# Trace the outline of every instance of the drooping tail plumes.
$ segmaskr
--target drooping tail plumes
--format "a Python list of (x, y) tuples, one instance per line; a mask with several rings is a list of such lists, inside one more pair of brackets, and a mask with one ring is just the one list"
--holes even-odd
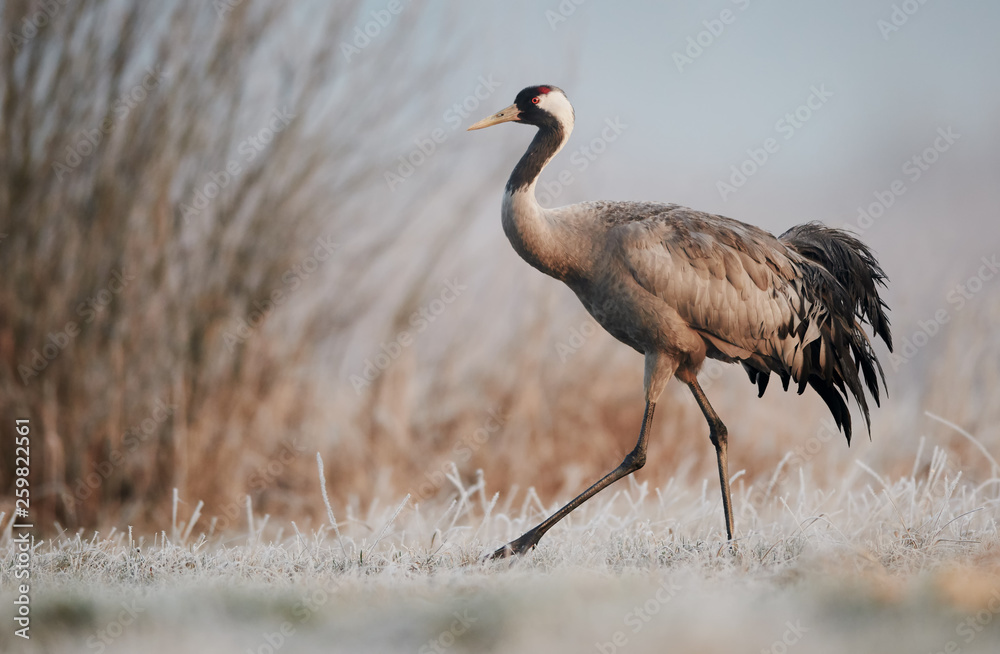
[(851, 420), (845, 401), (848, 389), (862, 409), (867, 425), (870, 430), (870, 414), (859, 376), (859, 371), (876, 404), (879, 405), (879, 377), (885, 383), (884, 373), (872, 349), (871, 342), (861, 325), (866, 322), (892, 352), (892, 342), (886, 305), (878, 293), (878, 286), (885, 286), (886, 276), (868, 247), (850, 233), (816, 223), (806, 223), (792, 228), (780, 236), (780, 240), (814, 265), (804, 266), (801, 293), (812, 303), (819, 303), (828, 317), (819, 324), (821, 337), (807, 345), (800, 370), (794, 371), (800, 394), (807, 384), (814, 388), (828, 405), (838, 426), (843, 429), (849, 444), (851, 436)]

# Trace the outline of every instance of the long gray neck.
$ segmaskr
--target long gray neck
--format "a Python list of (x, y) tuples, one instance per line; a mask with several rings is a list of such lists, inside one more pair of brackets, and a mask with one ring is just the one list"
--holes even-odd
[(505, 191), (502, 208), (502, 218), (504, 231), (514, 248), (522, 258), (534, 267), (551, 276), (564, 281), (570, 280), (576, 273), (573, 253), (580, 234), (574, 234), (573, 224), (567, 221), (570, 216), (563, 210), (554, 211), (545, 209), (538, 204), (535, 195), (535, 188), (539, 174), (545, 166), (563, 146), (568, 138), (569, 130), (554, 122), (542, 125), (510, 176)]
[(552, 121), (541, 126), (526, 151), (513, 170), (506, 187), (506, 193), (512, 194), (529, 186), (533, 186), (545, 166), (563, 146), (570, 134), (557, 122)]

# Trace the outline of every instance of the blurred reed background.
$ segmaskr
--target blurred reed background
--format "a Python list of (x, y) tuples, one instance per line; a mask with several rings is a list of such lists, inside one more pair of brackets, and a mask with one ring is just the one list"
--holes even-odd
[[(323, 513), (313, 457), (322, 452), (333, 507), (398, 502), (407, 491), (420, 503), (448, 501), (456, 490), (443, 476), (453, 462), (468, 481), (482, 469), (490, 492), (535, 486), (545, 502), (572, 495), (616, 464), (633, 444), (641, 419), (641, 358), (597, 329), (569, 291), (521, 263), (499, 229), (499, 200), (507, 174), (532, 135), (523, 126), (466, 136), (464, 126), (508, 104), (521, 87), (540, 82), (562, 85), (577, 108), (577, 133), (538, 189), (552, 205), (598, 198), (672, 201), (753, 222), (777, 233), (807, 219), (854, 226), (880, 255), (892, 282), (888, 294), (900, 360), (883, 356), (890, 396), (874, 414), (871, 442), (861, 428), (851, 449), (829, 431), (820, 399), (772, 390), (760, 401), (739, 367), (706, 366), (706, 391), (731, 430), (731, 466), (751, 479), (769, 476), (786, 453), (821, 484), (849, 473), (856, 458), (889, 475), (908, 470), (921, 437), (954, 453), (951, 459), (971, 479), (996, 477), (995, 461), (928, 411), (972, 433), (993, 457), (1000, 455), (1000, 276), (981, 260), (1000, 255), (996, 60), (997, 7), (985, 2), (923, 7), (887, 38), (878, 21), (892, 20), (892, 4), (851, 2), (833, 7), (758, 7), (740, 1), (679, 6), (514, 3), (504, 9), (460, 3), (85, 2), (3, 2), (0, 82), (0, 429), (10, 434), (15, 417), (33, 421), (32, 506), (37, 526), (157, 529), (170, 519), (172, 489), (234, 528), (249, 494), (256, 512), (305, 522)], [(661, 484), (673, 475), (697, 485), (714, 474), (714, 457), (700, 413), (680, 387), (671, 387), (660, 404), (644, 478)], [(731, 197), (718, 187), (817, 85), (826, 83), (834, 97)], [(914, 180), (901, 167), (951, 125), (961, 136)], [(12, 505), (13, 437), (0, 438), (0, 510)], [(613, 140), (601, 132), (616, 116), (628, 127)], [(895, 178), (905, 180), (906, 194), (884, 195)], [(723, 10), (736, 18), (711, 35)], [(692, 59), (687, 38), (706, 43)], [(554, 183), (565, 168), (574, 182)]]

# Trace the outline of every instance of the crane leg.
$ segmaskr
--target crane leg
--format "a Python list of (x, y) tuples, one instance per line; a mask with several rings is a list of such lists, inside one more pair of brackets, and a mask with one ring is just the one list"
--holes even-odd
[(634, 448), (624, 459), (620, 465), (541, 523), (513, 541), (495, 551), (490, 558), (499, 559), (522, 554), (534, 547), (548, 530), (582, 504), (609, 485), (639, 469), (645, 465), (648, 436), (656, 403), (648, 400), (639, 438)]
[(729, 482), (727, 449), (728, 445), (728, 430), (710, 404), (703, 390), (696, 379), (687, 383), (710, 426), (710, 439), (716, 449), (728, 541), (732, 541), (734, 528), (731, 497)]

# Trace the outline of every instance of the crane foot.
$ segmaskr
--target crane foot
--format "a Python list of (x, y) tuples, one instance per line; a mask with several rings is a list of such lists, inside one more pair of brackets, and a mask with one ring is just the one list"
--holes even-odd
[(488, 557), (488, 560), (498, 560), (507, 558), (513, 556), (519, 556), (529, 551), (537, 544), (542, 536), (532, 529), (513, 541), (496, 550), (493, 554)]

